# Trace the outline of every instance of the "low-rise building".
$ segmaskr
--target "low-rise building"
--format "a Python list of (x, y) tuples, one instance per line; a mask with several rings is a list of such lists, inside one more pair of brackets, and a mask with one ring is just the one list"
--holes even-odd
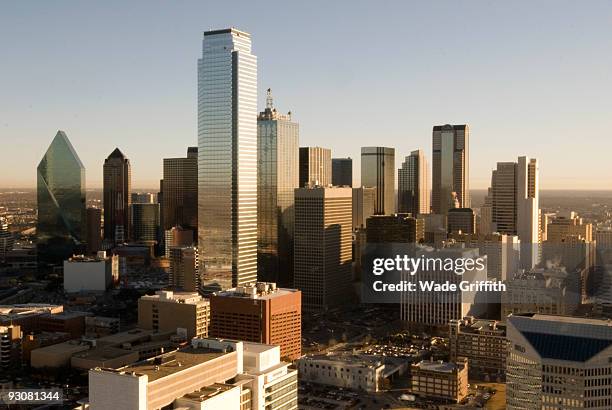
[(156, 409), (170, 407), (185, 409), (223, 409), (232, 410), (297, 409), (297, 371), (289, 368), (289, 363), (280, 362), (280, 348), (276, 346), (217, 339), (194, 339), (189, 347), (162, 354), (151, 359), (120, 368), (97, 368), (89, 370), (89, 402), (81, 408), (127, 410)]
[(99, 251), (95, 257), (88, 257), (81, 255), (72, 257), (64, 262), (64, 290), (69, 293), (74, 292), (104, 292), (118, 282), (119, 274), (119, 260), (116, 255), (107, 257), (105, 251)]
[(468, 394), (468, 367), (467, 360), (463, 359), (456, 363), (445, 362), (441, 361), (422, 361), (411, 366), (411, 374), (412, 380), (411, 387), (412, 393), (424, 398), (435, 399), (451, 403), (457, 403), (463, 400)]
[(190, 339), (196, 337), (200, 338), (208, 336), (209, 325), (210, 321), (210, 304), (208, 300), (201, 297), (198, 293), (190, 292), (159, 291), (154, 295), (147, 295), (140, 298), (138, 302), (138, 319), (139, 327), (156, 331), (163, 332), (171, 331), (180, 334), (184, 334), (186, 338)]
[(469, 373), (471, 378), (479, 378), (485, 380), (505, 380), (507, 346), (506, 327), (504, 323), (494, 320), (477, 319), (473, 317), (466, 317), (461, 320), (450, 320), (450, 354), (451, 362), (455, 362), (462, 358), (468, 359)]

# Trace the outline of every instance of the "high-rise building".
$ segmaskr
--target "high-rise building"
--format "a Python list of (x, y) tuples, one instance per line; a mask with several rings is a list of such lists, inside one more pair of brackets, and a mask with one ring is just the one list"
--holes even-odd
[(384, 147), (361, 147), (361, 186), (368, 187), (376, 187), (375, 214), (393, 214), (395, 211), (395, 149)]
[(564, 266), (569, 272), (573, 272), (577, 269), (590, 269), (595, 266), (596, 258), (596, 245), (594, 241), (593, 230), (592, 224), (586, 222), (574, 212), (568, 212), (556, 216), (547, 226), (547, 239), (543, 246), (543, 262), (557, 262)]
[(294, 191), (299, 185), (299, 125), (292, 120), (290, 113), (282, 116), (274, 107), (270, 88), (268, 90), (266, 111), (261, 112), (258, 117), (258, 221), (258, 280), (273, 282), (285, 287), (293, 287), (293, 242), (294, 220)]
[(169, 249), (174, 246), (181, 247), (191, 246), (194, 245), (194, 235), (192, 229), (185, 229), (180, 226), (176, 226), (164, 232), (164, 254), (166, 258), (169, 258)]
[(251, 53), (251, 36), (247, 33), (232, 28), (205, 32), (202, 44), (202, 56), (198, 61), (198, 238), (203, 284), (206, 291), (225, 289), (256, 281), (257, 275), (257, 57)]
[(3, 263), (6, 259), (7, 254), (13, 249), (14, 243), (14, 238), (11, 232), (9, 231), (8, 224), (5, 218), (0, 217), (0, 263)]
[(332, 181), (331, 153), (331, 149), (319, 147), (299, 147), (299, 187), (303, 187), (309, 185), (316, 185), (325, 187), (331, 185)]
[[(471, 203), (469, 189), (469, 127), (465, 125), (447, 125), (433, 127), (432, 182), (432, 211), (437, 214), (447, 214), (448, 210), (456, 207), (469, 208)], [(459, 206), (455, 206), (455, 199), (459, 202)]]
[(510, 316), (507, 320), (507, 337), (510, 345), (507, 360), (506, 393), (506, 405), (508, 410), (549, 409), (593, 409), (602, 410), (612, 408), (612, 365), (610, 361), (612, 354), (612, 328), (608, 320), (602, 320), (563, 316), (552, 316), (536, 314)]
[(475, 233), (475, 216), (473, 210), (470, 208), (453, 208), (448, 210), (447, 219), (447, 229), (449, 233), (460, 233), (471, 234)]
[(294, 360), (301, 356), (301, 292), (293, 289), (279, 288), (273, 283), (258, 282), (253, 284), (215, 293), (210, 296), (211, 316), (210, 335), (214, 337), (278, 345), (281, 351), (281, 357)]
[(162, 188), (163, 196), (161, 206), (161, 211), (164, 231), (176, 226), (181, 226), (187, 229), (191, 229), (196, 232), (198, 224), (198, 211), (197, 207), (198, 193), (198, 151), (197, 147), (189, 147), (187, 151), (187, 157), (181, 158), (165, 158), (163, 161), (163, 177)]
[(352, 214), (353, 216), (353, 229), (365, 228), (366, 220), (371, 216), (375, 214), (376, 188), (374, 187), (360, 187), (358, 188), (353, 188), (352, 194), (353, 208)]
[(63, 267), (64, 292), (104, 292), (118, 283), (119, 277), (119, 260), (118, 256), (107, 256), (105, 251), (99, 251), (96, 257), (74, 256), (64, 262)]
[(485, 235), (493, 233), (492, 211), (492, 189), (488, 187), (488, 192), (484, 199), (484, 203), (480, 208), (480, 212), (478, 221), (477, 232), (481, 234)]
[(295, 229), (294, 252), (294, 271), (295, 287), (301, 290), (304, 309), (319, 310), (337, 305), (346, 300), (348, 287), (351, 280), (352, 240), (352, 189), (336, 187), (315, 187), (311, 188), (298, 188), (295, 192)]
[(539, 182), (537, 160), (524, 157), (519, 157), (517, 162), (501, 162), (497, 164), (497, 169), (493, 171), (491, 182), (491, 210), (492, 231), (510, 235), (517, 235), (521, 242), (521, 266), (526, 269), (530, 269), (537, 265), (539, 258), (539, 240), (540, 236), (539, 219)]
[(131, 202), (132, 204), (137, 203), (143, 203), (150, 204), (155, 203), (155, 195), (152, 193), (148, 192), (142, 193), (144, 192), (132, 192), (131, 195)]
[(58, 265), (75, 253), (84, 251), (83, 242), (85, 238), (86, 220), (85, 169), (64, 131), (58, 131), (51, 144), (39, 164), (37, 170), (37, 206), (38, 210), (37, 229), (38, 264), (42, 266), (49, 264)]
[(157, 245), (159, 241), (159, 226), (160, 222), (159, 215), (159, 204), (155, 203), (138, 203), (134, 204), (131, 204), (131, 215), (133, 239), (136, 242), (147, 244), (151, 246)]
[(201, 286), (201, 282), (199, 274), (198, 257), (198, 251), (196, 247), (190, 246), (173, 246), (169, 248), (169, 286), (189, 292), (199, 292)]
[(101, 224), (102, 210), (98, 208), (89, 207), (86, 211), (87, 229), (87, 254), (95, 254), (102, 249), (101, 230)]
[(349, 156), (349, 158), (332, 158), (332, 185), (337, 186), (347, 186), (352, 187), (353, 179), (352, 165), (352, 160)]
[(410, 156), (407, 156), (398, 171), (398, 212), (403, 213), (410, 213), (414, 216), (430, 212), (430, 200), (428, 166), (424, 151), (420, 150), (416, 150), (411, 152)]
[(374, 215), (368, 218), (366, 222), (366, 239), (367, 243), (416, 243), (420, 239), (424, 232), (423, 227), (423, 220), (419, 220), (407, 214), (397, 214), (395, 215)]
[(128, 241), (131, 237), (130, 233), (131, 177), (131, 168), (129, 160), (117, 147), (107, 158), (104, 163), (103, 170), (103, 194), (104, 216), (104, 238), (109, 244), (114, 245)]
[(170, 331), (180, 333), (180, 328), (185, 332), (184, 336), (188, 339), (196, 337), (208, 337), (210, 318), (210, 304), (208, 300), (203, 298), (196, 292), (176, 292), (164, 290), (158, 292), (154, 295), (146, 295), (141, 297), (138, 301), (138, 327), (159, 332), (168, 332)]

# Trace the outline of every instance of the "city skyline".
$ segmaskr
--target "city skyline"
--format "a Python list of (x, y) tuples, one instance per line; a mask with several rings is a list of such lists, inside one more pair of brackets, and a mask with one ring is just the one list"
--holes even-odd
[[(612, 143), (608, 137), (610, 104), (604, 96), (609, 81), (605, 77), (610, 22), (612, 6), (596, 2), (588, 11), (569, 3), (545, 3), (531, 7), (528, 17), (517, 7), (476, 3), (465, 6), (391, 5), (397, 15), (372, 15), (364, 4), (353, 9), (353, 19), (338, 20), (341, 4), (332, 4), (311, 30), (302, 20), (270, 26), (257, 8), (246, 3), (237, 14), (205, 6), (206, 14), (159, 5), (142, 11), (151, 19), (135, 26), (127, 13), (119, 15), (110, 8), (99, 10), (99, 22), (86, 7), (11, 5), (6, 15), (13, 17), (0, 30), (11, 43), (2, 45), (8, 56), (0, 71), (6, 98), (0, 103), (2, 139), (10, 138), (5, 163), (13, 172), (0, 175), (0, 188), (31, 188), (35, 186), (34, 166), (58, 128), (68, 133), (88, 172), (87, 188), (101, 188), (103, 157), (115, 147), (131, 154), (134, 187), (155, 187), (162, 174), (162, 158), (181, 156), (187, 146), (194, 146), (197, 138), (194, 87), (198, 79), (193, 59), (199, 46), (197, 39), (207, 28), (238, 27), (259, 38), (253, 52), (259, 56), (258, 112), (263, 107), (264, 89), (272, 87), (279, 105), (291, 110), (303, 129), (302, 145), (330, 147), (333, 156), (354, 158), (353, 182), (360, 181), (359, 148), (375, 144), (395, 148), (398, 159), (417, 149), (431, 154), (430, 134), (433, 124), (468, 123), (471, 129), (471, 189), (486, 189), (495, 163), (526, 155), (540, 160), (542, 189), (604, 189), (612, 174), (605, 157)], [(597, 148), (582, 159), (574, 157), (576, 166), (569, 172), (563, 160), (575, 151), (578, 141)], [(36, 24), (39, 18), (34, 11), (60, 21), (67, 11), (74, 25), (56, 25), (50, 30)], [(506, 17), (483, 23), (474, 17), (466, 28), (453, 13), (469, 16), (494, 12)], [(49, 65), (41, 77), (32, 77), (31, 58), (63, 62)], [(435, 18), (451, 23), (439, 33), (432, 32), (419, 21)], [(409, 39), (399, 50), (381, 41), (389, 35)], [(332, 60), (323, 70), (306, 61), (305, 55)], [(351, 64), (365, 48), (375, 61)], [(118, 28), (112, 33), (102, 26), (106, 15), (111, 15)], [(521, 17), (521, 34), (512, 27), (513, 18)], [(440, 105), (440, 89), (453, 91)], [(292, 7), (307, 17), (312, 12), (296, 4)], [(69, 35), (82, 29), (86, 42)], [(420, 33), (426, 34), (422, 45), (411, 38)], [(36, 40), (43, 29), (46, 42), (41, 46)], [(376, 63), (390, 55), (393, 65)], [(402, 123), (382, 120), (390, 116), (403, 119)], [(185, 19), (179, 30), (172, 29), (180, 19)], [(319, 36), (325, 36), (326, 45), (319, 47)], [(455, 57), (463, 52), (468, 57), (458, 62)], [(583, 20), (593, 21), (589, 26), (575, 24)], [(129, 4), (125, 9), (135, 12), (139, 7)], [(496, 41), (504, 44), (504, 53), (499, 52)], [(320, 116), (322, 98), (327, 114)], [(108, 58), (111, 64), (101, 65), (101, 58)], [(169, 28), (159, 26), (162, 17)], [(283, 13), (273, 8), (265, 13)], [(71, 47), (62, 48), (68, 38)], [(445, 68), (444, 61), (454, 62)]]

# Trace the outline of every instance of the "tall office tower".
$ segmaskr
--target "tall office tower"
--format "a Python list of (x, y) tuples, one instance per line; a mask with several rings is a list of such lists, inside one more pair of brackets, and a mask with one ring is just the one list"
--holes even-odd
[(405, 157), (405, 160), (398, 172), (398, 212), (403, 213), (410, 213), (414, 216), (430, 212), (430, 198), (428, 174), (428, 166), (424, 151), (420, 150), (416, 150), (411, 152), (410, 156)]
[(185, 246), (191, 246), (195, 244), (193, 231), (190, 229), (185, 229), (180, 226), (177, 226), (165, 231), (164, 232), (164, 253), (166, 258), (169, 258), (169, 249), (174, 246), (184, 247)]
[(112, 245), (119, 244), (128, 241), (131, 237), (130, 233), (131, 177), (131, 168), (129, 160), (117, 147), (107, 158), (104, 163), (103, 170), (103, 194), (104, 216), (104, 239)]
[(361, 147), (361, 186), (376, 187), (375, 214), (393, 214), (395, 210), (395, 149), (384, 147)]
[(199, 292), (201, 286), (201, 282), (199, 274), (198, 259), (198, 251), (196, 247), (190, 246), (173, 246), (169, 248), (169, 286), (189, 292)]
[(95, 254), (102, 249), (101, 232), (101, 222), (102, 210), (98, 208), (89, 207), (86, 211), (87, 229), (87, 254)]
[(313, 310), (322, 310), (339, 304), (346, 300), (348, 285), (351, 279), (352, 239), (352, 189), (336, 187), (314, 187), (310, 188), (297, 188), (295, 194), (294, 274), (295, 287), (302, 291), (304, 309)]
[(258, 204), (258, 279), (262, 281), (274, 282), (284, 287), (293, 287), (293, 242), (294, 220), (294, 191), (299, 185), (299, 124), (292, 121), (291, 114), (282, 115), (274, 108), (271, 90), (268, 90), (266, 109), (258, 115)]
[(417, 219), (406, 214), (398, 214), (394, 215), (373, 215), (367, 219), (366, 236), (367, 243), (415, 243), (422, 239), (420, 236), (424, 234), (423, 220)]
[(349, 156), (349, 158), (332, 158), (332, 185), (337, 186), (345, 186), (352, 187), (353, 179), (352, 165), (352, 160)]
[(250, 34), (232, 28), (204, 32), (202, 47), (202, 56), (198, 61), (198, 239), (203, 283), (205, 291), (225, 289), (256, 281), (257, 273), (257, 57), (251, 54), (251, 39)]
[(352, 194), (353, 220), (353, 229), (365, 228), (367, 219), (375, 213), (376, 189), (375, 187), (362, 187), (358, 188), (353, 188)]
[(131, 194), (131, 203), (155, 203), (155, 195), (152, 193), (148, 192), (144, 193), (140, 192), (134, 192), (132, 193)]
[(133, 241), (146, 244), (150, 246), (154, 246), (158, 244), (159, 240), (159, 204), (147, 203), (138, 203), (136, 204), (131, 204), (131, 220), (133, 224), (132, 228), (133, 236)]
[(198, 151), (197, 147), (189, 147), (187, 151), (187, 157), (181, 158), (165, 158), (163, 161), (163, 177), (162, 188), (163, 196), (161, 204), (161, 212), (164, 225), (163, 229), (168, 230), (175, 226), (181, 226), (187, 229), (191, 229), (196, 233), (198, 225), (198, 211), (197, 207), (198, 195)]
[(51, 144), (39, 164), (37, 170), (37, 205), (38, 209), (37, 230), (38, 265), (60, 264), (76, 252), (84, 252), (82, 241), (85, 239), (86, 207), (85, 184), (85, 169), (64, 131), (58, 131)]
[(447, 221), (447, 231), (450, 233), (454, 233), (475, 234), (475, 216), (473, 210), (470, 208), (453, 208), (448, 210)]
[(310, 185), (316, 185), (325, 187), (331, 185), (332, 181), (331, 153), (331, 149), (319, 147), (299, 147), (299, 187), (302, 187)]
[(279, 345), (282, 357), (293, 361), (301, 356), (301, 292), (295, 289), (277, 288), (275, 283), (258, 282), (253, 284), (215, 293), (210, 296), (211, 315), (210, 336), (220, 338)]
[(9, 230), (8, 224), (5, 218), (0, 217), (0, 263), (3, 263), (6, 259), (7, 254), (13, 249), (14, 243), (14, 238), (12, 234)]
[(509, 346), (507, 361), (506, 388), (506, 404), (508, 410), (547, 409), (593, 409), (602, 410), (612, 408), (612, 385), (610, 356), (612, 358), (612, 329), (608, 320), (604, 320), (535, 314), (510, 316), (507, 320), (507, 335)]
[(447, 125), (433, 127), (432, 199), (432, 212), (438, 214), (447, 214), (448, 210), (455, 207), (455, 196), (459, 203), (458, 207), (467, 208), (471, 206), (469, 187), (469, 125)]
[(524, 157), (519, 157), (517, 162), (500, 162), (492, 173), (491, 186), (491, 203), (492, 211), (491, 218), (492, 224), (491, 229), (495, 232), (511, 235), (517, 235), (521, 242), (521, 266), (526, 269), (530, 269), (537, 265), (539, 258), (539, 240), (540, 236), (539, 223), (538, 187), (539, 183), (537, 160)]

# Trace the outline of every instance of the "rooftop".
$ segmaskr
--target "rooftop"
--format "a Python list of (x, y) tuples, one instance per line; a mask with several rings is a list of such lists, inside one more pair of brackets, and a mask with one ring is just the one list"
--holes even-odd
[(203, 298), (196, 292), (171, 291), (167, 290), (163, 290), (161, 291), (157, 291), (155, 295), (146, 295), (141, 297), (142, 300), (153, 300), (157, 302), (179, 303), (188, 304), (203, 304), (208, 303), (208, 300)]
[(216, 383), (204, 387), (197, 391), (184, 395), (181, 399), (186, 399), (198, 402), (202, 402), (207, 400), (220, 394), (230, 390), (236, 386), (220, 383)]
[(241, 286), (223, 291), (216, 292), (214, 296), (232, 297), (258, 299), (263, 299), (261, 300), (271, 299), (280, 296), (292, 294), (300, 291), (295, 289), (277, 288), (275, 283), (263, 282), (257, 282), (255, 283)]
[(114, 370), (105, 370), (118, 372), (124, 374), (144, 375), (148, 376), (148, 381), (151, 382), (171, 375), (222, 356), (228, 353), (209, 349), (188, 347), (184, 349), (168, 353), (140, 362)]
[(456, 370), (458, 366), (453, 363), (446, 362), (440, 361), (426, 361), (424, 360), (413, 366), (417, 367), (422, 370), (436, 372), (446, 373), (450, 373)]

